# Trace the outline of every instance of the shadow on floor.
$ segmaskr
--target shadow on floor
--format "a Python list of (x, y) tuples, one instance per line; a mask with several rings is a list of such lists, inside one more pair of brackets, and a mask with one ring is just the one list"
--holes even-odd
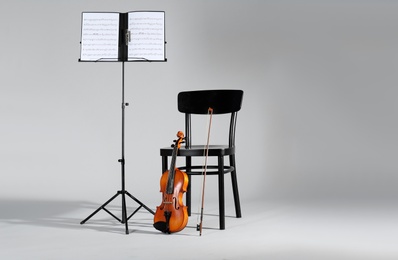
[[(71, 229), (81, 229), (82, 227), (94, 230), (106, 232), (124, 233), (125, 225), (121, 223), (103, 210), (101, 210), (83, 225), (79, 223), (102, 205), (84, 201), (65, 201), (17, 199), (10, 199), (8, 200), (0, 200), (0, 224), (17, 225), (25, 225)], [(152, 227), (153, 215), (142, 208), (128, 221), (129, 229), (140, 227), (145, 228)], [(116, 216), (121, 218), (121, 205), (109, 205), (106, 208)], [(136, 210), (138, 206), (134, 205), (127, 208), (128, 215)]]

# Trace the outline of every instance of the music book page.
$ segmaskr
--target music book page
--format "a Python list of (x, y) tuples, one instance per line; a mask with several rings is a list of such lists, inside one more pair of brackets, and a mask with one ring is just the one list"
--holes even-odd
[(81, 61), (118, 61), (119, 45), (119, 13), (83, 13), (82, 20), (81, 52)]
[(128, 13), (128, 26), (130, 33), (130, 41), (128, 45), (128, 61), (141, 60), (161, 61), (165, 60), (165, 16), (164, 12), (159, 12), (151, 11), (147, 12), (141, 11), (133, 12)]

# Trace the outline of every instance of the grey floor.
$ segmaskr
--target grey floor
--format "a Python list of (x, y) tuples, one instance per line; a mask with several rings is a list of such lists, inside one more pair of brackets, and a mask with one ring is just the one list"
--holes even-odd
[[(204, 220), (204, 229), (201, 237), (196, 230), (197, 214), (190, 217), (188, 225), (183, 231), (169, 235), (159, 233), (152, 226), (152, 215), (142, 209), (129, 220), (130, 235), (125, 235), (123, 226), (102, 210), (84, 225), (78, 224), (102, 203), (98, 202), (62, 201), (48, 201), (17, 199), (2, 199), (0, 203), (0, 259), (176, 259), (271, 259), (275, 260), (286, 259), (298, 260), (303, 259), (379, 259), (398, 259), (398, 206), (385, 201), (293, 201), (242, 201), (243, 218), (237, 219), (233, 217), (233, 211), (227, 210), (226, 230), (217, 230), (218, 220), (216, 206), (208, 203)], [(111, 204), (110, 209), (119, 215), (120, 206)], [(129, 211), (133, 210), (135, 206), (130, 204)]]

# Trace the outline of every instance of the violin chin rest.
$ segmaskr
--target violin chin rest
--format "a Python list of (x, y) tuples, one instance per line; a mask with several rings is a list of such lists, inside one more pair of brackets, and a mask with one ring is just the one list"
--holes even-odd
[(167, 227), (167, 223), (162, 221), (160, 221), (153, 224), (153, 225), (155, 228), (156, 229), (164, 233), (169, 233), (169, 231)]

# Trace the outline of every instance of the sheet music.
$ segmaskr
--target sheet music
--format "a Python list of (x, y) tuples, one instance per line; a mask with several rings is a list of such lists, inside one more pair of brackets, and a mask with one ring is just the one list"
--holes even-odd
[(81, 54), (81, 61), (118, 61), (119, 27), (119, 13), (83, 13), (82, 20)]
[(161, 61), (165, 60), (165, 16), (164, 12), (146, 12), (141, 11), (137, 12), (132, 12), (128, 13), (128, 26), (131, 37), (128, 47), (128, 61), (140, 60)]

